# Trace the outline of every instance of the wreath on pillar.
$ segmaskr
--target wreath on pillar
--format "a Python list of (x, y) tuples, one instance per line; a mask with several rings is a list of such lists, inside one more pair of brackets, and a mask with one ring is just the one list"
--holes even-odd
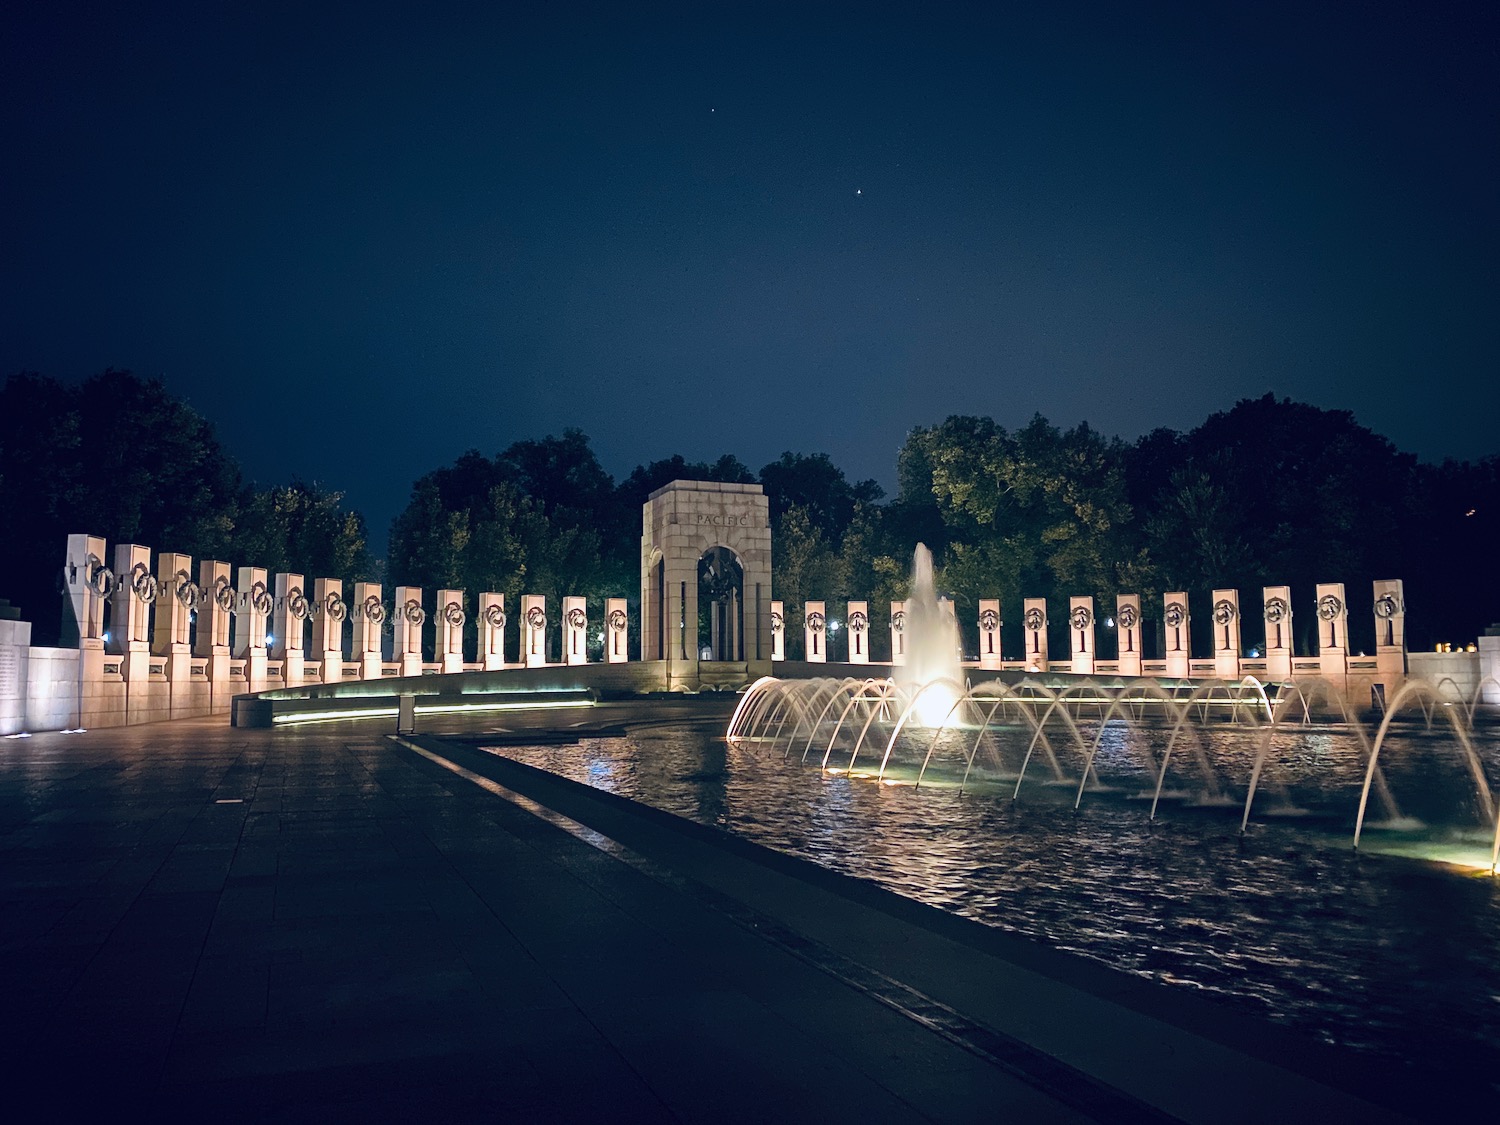
[(1134, 628), (1138, 622), (1139, 618), (1137, 607), (1134, 603), (1126, 603), (1118, 610), (1118, 619), (1121, 627), (1128, 630)]
[(419, 602), (415, 599), (408, 599), (405, 603), (403, 609), (403, 616), (407, 623), (420, 627), (425, 623), (426, 614)]
[(1081, 605), (1072, 609), (1070, 613), (1070, 620), (1073, 628), (1082, 631), (1089, 628), (1093, 619), (1091, 610), (1087, 606)]
[(1165, 624), (1170, 627), (1177, 628), (1184, 624), (1187, 616), (1186, 606), (1182, 602), (1174, 601), (1166, 604), (1164, 615)]
[(1233, 622), (1238, 615), (1235, 604), (1228, 599), (1220, 599), (1213, 604), (1212, 611), (1212, 616), (1215, 623), (1220, 626), (1226, 626)]
[(905, 621), (906, 614), (904, 610), (897, 610), (893, 612), (891, 619), (891, 626), (893, 630), (899, 633), (904, 631)]
[(252, 585), (249, 595), (249, 604), (254, 611), (263, 617), (269, 617), (274, 607), (274, 599), (264, 582), (256, 581)]
[(116, 583), (113, 571), (103, 565), (101, 560), (95, 555), (91, 553), (87, 556), (86, 565), (86, 582), (98, 597), (105, 598), (109, 597), (115, 588)]
[(1276, 624), (1286, 620), (1290, 613), (1290, 609), (1287, 600), (1278, 596), (1268, 599), (1264, 604), (1264, 619), (1271, 624)]
[(237, 610), (235, 593), (225, 576), (220, 575), (215, 579), (214, 601), (220, 610), (227, 613), (233, 613)]
[(574, 629), (583, 629), (586, 625), (587, 618), (584, 610), (575, 606), (567, 612), (566, 619), (569, 626)]
[(611, 611), (608, 615), (607, 621), (610, 628), (616, 631), (622, 631), (626, 628), (628, 621), (627, 615), (625, 611), (617, 608)]
[(498, 603), (492, 603), (485, 607), (482, 616), (487, 625), (495, 629), (503, 631), (507, 623), (507, 619), (502, 606)]
[(994, 608), (987, 608), (982, 610), (979, 616), (979, 623), (982, 630), (989, 631), (993, 631), (1000, 627), (1001, 621), (999, 613)]
[(825, 619), (824, 614), (814, 611), (806, 615), (806, 623), (808, 628), (815, 633), (821, 633), (825, 627)]
[(365, 600), (362, 606), (363, 615), (366, 620), (377, 626), (382, 625), (386, 619), (386, 611), (378, 595), (370, 594)]
[(285, 605), (288, 613), (292, 618), (305, 621), (312, 615), (312, 607), (300, 586), (291, 586), (285, 598)]
[(1046, 614), (1042, 608), (1034, 606), (1026, 609), (1023, 615), (1023, 621), (1027, 629), (1034, 631), (1039, 631), (1046, 625)]
[(782, 632), (784, 628), (784, 621), (782, 613), (771, 612), (771, 630), (773, 634)]
[(461, 628), (466, 622), (466, 616), (461, 604), (456, 601), (450, 601), (445, 606), (443, 612), (443, 619), (449, 626)]
[(1385, 593), (1375, 601), (1374, 610), (1376, 616), (1382, 619), (1389, 619), (1397, 615), (1402, 609), (1400, 602), (1393, 593)]
[(343, 621), (347, 615), (348, 609), (340, 594), (331, 590), (326, 596), (322, 605), (323, 611), (331, 621), (338, 623)]
[(851, 632), (860, 633), (865, 632), (868, 627), (868, 619), (866, 613), (859, 611), (855, 611), (849, 615), (848, 626)]
[(130, 583), (131, 591), (136, 598), (143, 603), (150, 603), (156, 601), (159, 593), (159, 582), (149, 571), (149, 569), (144, 562), (136, 562), (132, 568), (130, 576)]
[(533, 629), (541, 629), (545, 627), (546, 623), (545, 611), (539, 606), (534, 605), (525, 611), (525, 618), (527, 625)]
[(177, 570), (175, 577), (175, 597), (182, 606), (190, 611), (194, 610), (202, 604), (202, 591), (196, 584), (192, 582), (191, 577), (186, 570)]
[(1320, 619), (1327, 621), (1331, 621), (1339, 617), (1343, 609), (1343, 604), (1339, 598), (1333, 595), (1325, 595), (1317, 601), (1317, 613)]

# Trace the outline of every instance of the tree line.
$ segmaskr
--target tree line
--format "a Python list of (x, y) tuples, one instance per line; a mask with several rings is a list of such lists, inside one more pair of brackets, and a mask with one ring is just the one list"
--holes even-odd
[[(1119, 592), (1141, 593), (1148, 621), (1158, 616), (1164, 591), (1189, 591), (1197, 649), (1207, 651), (1211, 589), (1238, 588), (1247, 611), (1246, 642), (1256, 640), (1260, 586), (1292, 585), (1296, 641), (1303, 652), (1313, 645), (1313, 586), (1330, 580), (1346, 583), (1353, 647), (1373, 646), (1370, 583), (1377, 578), (1405, 579), (1409, 647), (1470, 640), (1500, 616), (1493, 560), (1500, 557), (1500, 457), (1425, 465), (1341, 412), (1267, 396), (1241, 401), (1185, 433), (1161, 428), (1128, 443), (1083, 425), (1062, 429), (1039, 416), (1013, 430), (989, 418), (960, 416), (911, 430), (899, 452), (893, 498), (872, 480), (850, 481), (826, 454), (787, 453), (755, 472), (731, 453), (706, 463), (673, 456), (640, 465), (618, 482), (602, 467), (583, 432), (519, 441), (490, 456), (474, 449), (420, 477), (391, 529), (383, 563), (372, 556), (364, 521), (337, 493), (303, 481), (269, 488), (249, 487), (207, 422), (153, 381), (111, 370), (72, 389), (33, 373), (10, 377), (0, 394), (0, 596), (28, 605), (50, 604), (51, 565), (67, 532), (78, 530), (311, 575), (394, 581), (424, 587), (503, 591), (512, 606), (522, 593), (587, 596), (596, 617), (608, 595), (639, 599), (640, 508), (651, 491), (676, 478), (762, 484), (768, 496), (773, 526), (773, 587), (786, 606), (790, 654), (799, 651), (801, 606), (809, 599), (824, 599), (837, 619), (849, 597), (871, 601), (874, 653), (883, 653), (887, 602), (904, 598), (914, 544), (926, 541), (973, 648), (979, 598), (1001, 597), (1007, 650), (1020, 650), (1020, 598), (1047, 597), (1060, 628), (1052, 643), (1066, 651), (1061, 609), (1070, 595), (1092, 595), (1105, 622)], [(1114, 638), (1101, 628), (1100, 653), (1108, 657)], [(49, 614), (32, 613), (41, 634)]]

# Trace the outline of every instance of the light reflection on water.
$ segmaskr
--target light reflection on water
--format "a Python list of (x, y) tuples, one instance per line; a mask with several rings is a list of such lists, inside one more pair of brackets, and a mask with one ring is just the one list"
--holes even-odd
[[(1016, 801), (1011, 800), (1025, 739), (999, 737), (982, 749), (983, 769), (962, 794), (957, 785), (972, 738), (948, 738), (920, 789), (833, 775), (752, 745), (725, 745), (720, 728), (685, 723), (560, 746), (504, 747), (508, 756), (877, 883), (904, 895), (1151, 978), (1218, 994), (1229, 1002), (1369, 1053), (1430, 1064), (1461, 1057), (1480, 1063), (1500, 1061), (1500, 891), (1495, 880), (1350, 850), (1351, 822), (1366, 759), (1356, 739), (1337, 730), (1287, 731), (1273, 745), (1248, 837), (1237, 828), (1258, 733), (1216, 728), (1193, 745), (1178, 742), (1164, 789), (1184, 797), (1147, 819), (1164, 733), (1114, 723), (1105, 731), (1095, 763), (1108, 792), (1088, 793), (1075, 813), (1076, 782), (1052, 783), (1050, 768), (1033, 763)], [(1403, 815), (1450, 828), (1397, 837), (1367, 831), (1367, 845), (1434, 855), (1433, 842), (1456, 841), (1488, 860), (1489, 837), (1479, 826), (1474, 785), (1448, 739), (1413, 732), (1382, 751), (1390, 789)], [(894, 774), (910, 782), (928, 742), (924, 735), (893, 761)], [(1196, 809), (1189, 801), (1218, 785), (1234, 804)], [(1076, 780), (1082, 758), (1059, 748), (1059, 765)], [(1492, 779), (1496, 745), (1480, 743)], [(1295, 819), (1272, 816), (1278, 806), (1309, 814)]]

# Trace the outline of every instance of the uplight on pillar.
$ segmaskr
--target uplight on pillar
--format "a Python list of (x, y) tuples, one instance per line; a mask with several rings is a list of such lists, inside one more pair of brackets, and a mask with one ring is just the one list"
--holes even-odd
[(628, 620), (627, 602), (625, 598), (606, 598), (605, 635), (605, 658), (607, 663), (623, 663), (628, 661)]
[(300, 574), (281, 572), (274, 576), (275, 592), (270, 659), (283, 661), (282, 681), (284, 686), (291, 687), (301, 686), (304, 680), (305, 644), (306, 623), (312, 612), (312, 604), (304, 592), (304, 578)]
[(785, 627), (783, 602), (778, 600), (771, 600), (770, 605), (771, 658), (774, 662), (785, 660)]
[(1118, 670), (1120, 675), (1133, 677), (1142, 675), (1142, 629), (1141, 600), (1139, 594), (1122, 594), (1117, 596), (1116, 620), (1118, 643)]
[(354, 636), (351, 656), (360, 663), (360, 680), (379, 680), (382, 676), (382, 631), (386, 618), (386, 611), (382, 601), (382, 588), (380, 583), (356, 582), (354, 590)]
[(1022, 624), (1025, 644), (1024, 655), (1027, 672), (1048, 672), (1048, 644), (1046, 602), (1044, 598), (1026, 598), (1023, 602)]
[(313, 627), (313, 655), (320, 664), (320, 679), (324, 684), (337, 683), (343, 679), (344, 649), (344, 624), (349, 611), (342, 597), (342, 580), (318, 577), (314, 584)]
[(1348, 642), (1347, 629), (1347, 607), (1343, 583), (1323, 583), (1316, 586), (1319, 647), (1318, 653), (1320, 675), (1340, 685), (1347, 673)]
[(1265, 626), (1265, 645), (1266, 675), (1269, 680), (1284, 681), (1292, 678), (1292, 615), (1290, 586), (1263, 587), (1263, 618)]
[(395, 616), (393, 624), (393, 657), (399, 666), (399, 675), (405, 677), (422, 675), (422, 644), (426, 613), (422, 605), (422, 588), (407, 586), (397, 586), (395, 593)]
[(980, 599), (978, 620), (979, 632), (979, 659), (980, 667), (986, 669), (999, 669), (1002, 662), (1000, 601), (996, 599)]
[(1090, 675), (1095, 671), (1096, 647), (1096, 635), (1093, 598), (1089, 596), (1070, 597), (1069, 624), (1071, 671), (1075, 674)]
[(564, 596), (563, 601), (563, 624), (564, 662), (569, 665), (587, 664), (587, 616), (586, 599), (581, 596)]
[(440, 589), (437, 593), (435, 654), (443, 674), (463, 672), (463, 649), (466, 615), (463, 607), (464, 590)]
[(1225, 680), (1236, 680), (1240, 678), (1241, 635), (1238, 590), (1214, 589), (1211, 613), (1214, 635), (1213, 643), (1216, 677)]
[(505, 667), (505, 630), (507, 623), (505, 608), (505, 594), (497, 592), (484, 592), (479, 595), (478, 624), (478, 659), (484, 671), (500, 670)]
[(1405, 611), (1403, 582), (1399, 579), (1373, 581), (1377, 671), (1379, 678), (1386, 686), (1387, 698), (1393, 697), (1406, 673), (1406, 652), (1404, 642), (1404, 621)]
[(522, 646), (526, 667), (537, 667), (546, 665), (546, 600), (544, 595), (522, 595)]
[(905, 609), (905, 601), (891, 601), (890, 627), (892, 664), (899, 666), (906, 664)]
[(868, 603), (864, 601), (849, 601), (847, 607), (848, 643), (848, 662), (854, 664), (868, 664), (870, 659), (869, 652), (869, 630)]
[(1165, 674), (1170, 678), (1187, 679), (1190, 674), (1190, 636), (1187, 592), (1181, 591), (1165, 593), (1163, 600), (1163, 608)]
[(810, 662), (826, 662), (826, 626), (825, 603), (821, 601), (807, 601), (804, 610), (804, 631), (805, 659)]

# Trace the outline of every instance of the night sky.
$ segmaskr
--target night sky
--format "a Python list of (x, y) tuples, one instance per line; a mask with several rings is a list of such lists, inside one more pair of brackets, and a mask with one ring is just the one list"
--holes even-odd
[(894, 485), (895, 454), (909, 428), (967, 412), (1019, 427), (1035, 412), (1130, 439), (1159, 425), (1182, 429), (1265, 391), (1340, 410), (1427, 460), (1500, 453), (1498, 5), (904, 5), (610, 4), (338, 5), (199, 2), (11, 5), (0, 29), (0, 376), (25, 368), (73, 381), (114, 365), (161, 378), (215, 424), (228, 449), (264, 485), (300, 476), (342, 491), (369, 516), (377, 553), (415, 478), (473, 446), (490, 455), (516, 440), (581, 427), (615, 476), (659, 457), (739, 455), (753, 470), (785, 451), (826, 452), (850, 475)]

